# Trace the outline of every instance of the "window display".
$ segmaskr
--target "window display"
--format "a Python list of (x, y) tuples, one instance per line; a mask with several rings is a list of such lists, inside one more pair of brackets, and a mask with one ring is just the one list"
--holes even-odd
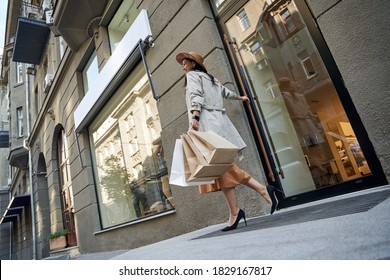
[[(267, 167), (272, 181), (277, 175), (285, 197), (290, 197), (358, 178), (372, 173), (371, 172), (340, 98), (315, 43), (295, 1), (289, 0), (261, 1), (250, 0), (237, 2), (233, 1), (214, 1), (215, 12), (221, 17), (220, 21), (224, 34), (224, 40), (245, 95), (253, 99), (250, 110), (253, 117), (258, 126), (254, 128), (258, 135), (263, 131), (262, 141), (265, 140), (270, 150), (265, 158), (275, 164), (275, 168)], [(250, 23), (243, 28), (243, 18)], [(226, 13), (221, 11), (222, 4), (225, 5)]]
[(104, 228), (124, 223), (165, 211), (174, 207), (173, 199), (167, 179), (167, 170), (161, 140), (161, 126), (157, 106), (150, 89), (148, 79), (142, 64), (140, 64), (133, 70), (131, 74), (107, 103), (89, 127), (95, 175), (102, 222)]

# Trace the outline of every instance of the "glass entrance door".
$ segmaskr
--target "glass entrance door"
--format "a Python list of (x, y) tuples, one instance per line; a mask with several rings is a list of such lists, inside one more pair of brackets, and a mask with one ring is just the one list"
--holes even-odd
[[(279, 182), (285, 196), (289, 197), (366, 176), (371, 174), (371, 169), (361, 148), (357, 137), (323, 61), (295, 2), (291, 0), (251, 0), (242, 2), (222, 21), (225, 41), (244, 92), (251, 98), (251, 112), (256, 116), (257, 124), (264, 131), (263, 138), (269, 148), (268, 156), (273, 163), (276, 178)], [(217, 11), (234, 1), (214, 1), (214, 7)]]

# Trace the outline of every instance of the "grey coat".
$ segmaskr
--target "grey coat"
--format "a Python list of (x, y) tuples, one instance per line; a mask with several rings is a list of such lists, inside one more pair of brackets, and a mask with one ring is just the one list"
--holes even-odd
[(223, 104), (223, 99), (236, 99), (236, 94), (225, 87), (217, 80), (215, 78), (215, 86), (207, 74), (199, 71), (191, 71), (186, 74), (187, 81), (186, 92), (186, 102), (188, 111), (189, 121), (191, 124), (192, 111), (196, 110), (200, 111), (200, 119), (199, 123), (200, 127), (199, 131), (206, 131), (211, 130), (218, 134), (238, 147), (241, 150), (247, 146), (236, 129), (226, 114)]

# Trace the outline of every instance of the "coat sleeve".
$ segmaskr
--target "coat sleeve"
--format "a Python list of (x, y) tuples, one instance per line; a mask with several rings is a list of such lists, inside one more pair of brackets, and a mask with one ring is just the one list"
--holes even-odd
[(195, 71), (191, 71), (186, 74), (187, 82), (187, 94), (189, 94), (190, 98), (190, 110), (191, 112), (195, 110), (200, 111), (201, 111), (202, 105), (204, 105), (204, 93), (203, 91), (201, 78)]
[(222, 97), (226, 99), (234, 99), (232, 100), (236, 99), (236, 93), (235, 93), (224, 86), (222, 85), (220, 85), (222, 90), (221, 93), (222, 93)]

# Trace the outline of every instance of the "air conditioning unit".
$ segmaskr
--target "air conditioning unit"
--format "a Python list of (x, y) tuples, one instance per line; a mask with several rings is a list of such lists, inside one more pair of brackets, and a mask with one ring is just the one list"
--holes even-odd
[(47, 74), (44, 79), (43, 88), (44, 93), (48, 93), (52, 84), (53, 80), (53, 75), (51, 74)]
[(54, 20), (53, 17), (53, 10), (46, 10), (45, 12), (45, 16), (46, 24), (49, 25), (53, 25)]

